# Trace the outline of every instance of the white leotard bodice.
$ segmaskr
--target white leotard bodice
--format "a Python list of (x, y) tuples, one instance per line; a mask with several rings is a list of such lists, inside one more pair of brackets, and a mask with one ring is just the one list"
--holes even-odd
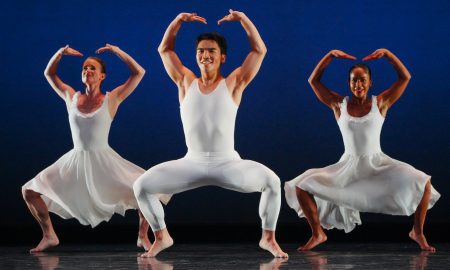
[(204, 94), (200, 91), (197, 78), (191, 84), (180, 107), (181, 118), (183, 125), (186, 143), (189, 151), (202, 152), (225, 152), (234, 151), (234, 137), (235, 123), (238, 107), (232, 99), (225, 82), (225, 79), (221, 80), (215, 90), (208, 94)]
[(344, 98), (341, 104), (341, 115), (337, 122), (342, 135), (346, 154), (358, 156), (374, 154), (375, 153), (381, 152), (380, 139), (381, 131), (384, 120), (384, 118), (379, 111), (377, 104), (377, 100), (376, 96), (372, 96), (372, 106), (369, 113), (361, 117), (354, 117), (348, 114), (347, 107), (348, 97)]
[(102, 105), (95, 111), (91, 113), (83, 113), (79, 111), (77, 105), (80, 92), (77, 92), (67, 104), (69, 116), (69, 120), (73, 143), (75, 149), (90, 150), (109, 148), (108, 137), (112, 119), (109, 112), (108, 105), (109, 93), (107, 92)]

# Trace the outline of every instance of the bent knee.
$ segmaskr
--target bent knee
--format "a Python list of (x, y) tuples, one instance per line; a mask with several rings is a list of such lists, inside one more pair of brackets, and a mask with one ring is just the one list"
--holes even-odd
[(266, 186), (270, 189), (277, 192), (281, 192), (281, 183), (280, 178), (274, 173), (272, 172), (267, 176), (266, 181)]
[(133, 187), (133, 191), (136, 198), (138, 198), (147, 194), (155, 194), (158, 186), (158, 184), (156, 180), (151, 174), (147, 173), (146, 173), (140, 177), (134, 182)]
[(24, 200), (28, 202), (29, 201), (35, 200), (36, 198), (40, 197), (41, 194), (29, 189), (22, 189), (22, 195)]
[(142, 196), (142, 195), (146, 193), (145, 190), (143, 183), (144, 182), (142, 178), (140, 176), (133, 184), (133, 191), (136, 198), (138, 198)]

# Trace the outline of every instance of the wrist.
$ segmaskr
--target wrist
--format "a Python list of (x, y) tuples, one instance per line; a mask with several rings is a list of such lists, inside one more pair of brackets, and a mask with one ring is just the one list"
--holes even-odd
[(179, 24), (183, 23), (184, 22), (183, 17), (183, 13), (179, 13), (181, 14), (177, 15), (175, 19), (174, 18), (174, 22), (178, 23)]

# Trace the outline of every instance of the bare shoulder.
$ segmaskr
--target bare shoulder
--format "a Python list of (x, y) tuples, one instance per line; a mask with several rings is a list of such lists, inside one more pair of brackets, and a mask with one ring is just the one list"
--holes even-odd
[(340, 117), (341, 113), (341, 106), (345, 98), (339, 95), (334, 98), (333, 99), (330, 103), (330, 107), (332, 110), (335, 116), (335, 117), (337, 121)]
[(194, 81), (198, 79), (193, 73), (192, 75), (186, 76), (185, 76), (183, 81), (182, 84), (178, 85), (179, 92), (180, 91), (188, 91), (188, 90), (191, 86)]
[(195, 81), (197, 78), (195, 75), (193, 76), (185, 76), (183, 80), (180, 84), (177, 84), (179, 100), (180, 104), (182, 103), (186, 94), (191, 86)]
[(381, 94), (376, 97), (377, 101), (377, 106), (380, 112), (383, 117), (386, 117), (387, 112), (389, 108), (389, 105), (383, 97), (385, 97)]
[(228, 75), (225, 79), (225, 82), (228, 89), (231, 93), (239, 92), (243, 92), (244, 88), (245, 90), (245, 85), (240, 85), (238, 82), (236, 72), (232, 72), (232, 73)]
[(329, 98), (329, 107), (333, 110), (340, 110), (341, 105), (343, 102), (345, 98), (345, 97), (335, 92), (331, 92), (331, 94)]

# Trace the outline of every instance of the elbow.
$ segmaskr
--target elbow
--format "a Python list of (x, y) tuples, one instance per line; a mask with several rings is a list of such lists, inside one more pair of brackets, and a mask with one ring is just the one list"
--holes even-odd
[(265, 56), (267, 53), (267, 46), (266, 48), (265, 44), (261, 44), (263, 45), (259, 46), (256, 50), (258, 53), (259, 54), (263, 56)]
[(261, 54), (265, 56), (267, 53), (267, 48), (263, 43), (263, 46), (261, 46), (260, 51)]
[(47, 80), (50, 80), (53, 75), (50, 71), (46, 69), (44, 72), (44, 75)]
[(314, 85), (316, 81), (315, 75), (314, 77), (312, 73), (308, 79), (308, 83), (312, 86), (314, 86)]
[(411, 80), (412, 76), (408, 71), (405, 75), (406, 82), (407, 80), (409, 82)]
[(50, 70), (47, 68), (44, 70), (44, 76), (47, 78), (51, 76)]
[(143, 77), (145, 75), (146, 71), (144, 68), (142, 68), (138, 71), (140, 72), (138, 73), (140, 77)]
[(164, 49), (160, 44), (157, 49), (159, 54), (162, 54), (164, 51)]
[(137, 68), (136, 75), (137, 76), (141, 78), (144, 77), (144, 76), (146, 72), (147, 71), (143, 68), (141, 66), (138, 70)]
[(167, 45), (161, 44), (157, 47), (159, 48), (157, 49), (159, 54), (161, 55), (167, 52), (168, 50), (169, 52), (169, 47)]
[(412, 76), (411, 75), (407, 70), (405, 73), (401, 75), (399, 79), (404, 82), (408, 83), (411, 79)]

